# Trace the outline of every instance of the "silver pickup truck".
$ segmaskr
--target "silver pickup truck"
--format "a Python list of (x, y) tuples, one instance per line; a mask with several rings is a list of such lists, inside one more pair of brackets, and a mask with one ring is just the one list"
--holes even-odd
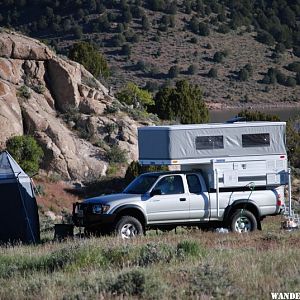
[(247, 232), (261, 229), (261, 222), (265, 216), (280, 214), (284, 204), (284, 187), (256, 187), (250, 184), (243, 187), (229, 188), (220, 188), (218, 195), (219, 199), (217, 208), (217, 194), (215, 190), (208, 190), (204, 179), (200, 171), (198, 172), (169, 171), (165, 172), (146, 173), (136, 178), (122, 193), (103, 196), (87, 199), (80, 203), (75, 203), (73, 209), (73, 221), (76, 226), (84, 227), (87, 233), (100, 234), (114, 233), (126, 239), (143, 234), (149, 229), (171, 230), (178, 226), (197, 226), (201, 228), (226, 227), (235, 232)]

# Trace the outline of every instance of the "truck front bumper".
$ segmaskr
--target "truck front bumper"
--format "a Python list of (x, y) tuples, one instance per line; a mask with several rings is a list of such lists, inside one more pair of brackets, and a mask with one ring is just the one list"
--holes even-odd
[(73, 204), (73, 208), (72, 219), (75, 226), (89, 228), (103, 228), (105, 227), (113, 224), (116, 218), (116, 215), (112, 214), (99, 214), (93, 213), (92, 208), (92, 204), (81, 203), (77, 202)]

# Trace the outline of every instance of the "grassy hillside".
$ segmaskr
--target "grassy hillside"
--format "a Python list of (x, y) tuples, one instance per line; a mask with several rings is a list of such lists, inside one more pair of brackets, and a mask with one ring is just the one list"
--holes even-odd
[(218, 299), (269, 299), (271, 291), (281, 291), (298, 292), (300, 285), (299, 261), (300, 255), (298, 245), (300, 241), (300, 232), (279, 232), (280, 218), (269, 218), (265, 224), (264, 231), (248, 235), (222, 234), (207, 232), (181, 230), (177, 233), (159, 233), (151, 232), (145, 237), (128, 242), (114, 238), (84, 239), (59, 243), (48, 243), (44, 238), (44, 243), (38, 246), (20, 246), (13, 248), (9, 247), (0, 249), (0, 299), (90, 299), (101, 298), (110, 299), (121, 298), (124, 294), (126, 298), (163, 299), (208, 299), (212, 297)]
[(214, 102), (238, 106), (246, 104), (250, 106), (259, 103), (270, 105), (277, 103), (298, 103), (300, 91), (300, 66), (288, 67), (292, 63), (300, 60), (300, 38), (299, 29), (300, 7), (299, 1), (264, 1), (188, 0), (180, 1), (160, 0), (86, 1), (82, 0), (72, 1), (26, 0), (19, 1), (7, 0), (0, 3), (0, 25), (13, 27), (30, 35), (46, 41), (61, 53), (66, 54), (74, 42), (84, 40), (96, 45), (108, 60), (111, 70), (111, 75), (107, 82), (116, 90), (127, 82), (132, 81), (155, 92), (160, 85), (169, 83), (179, 78), (185, 78), (203, 86), (205, 99), (214, 107)]

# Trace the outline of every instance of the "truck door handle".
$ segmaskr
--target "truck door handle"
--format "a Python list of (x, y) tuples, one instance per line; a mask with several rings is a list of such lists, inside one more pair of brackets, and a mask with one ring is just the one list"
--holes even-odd
[(180, 198), (180, 201), (186, 201), (186, 198)]

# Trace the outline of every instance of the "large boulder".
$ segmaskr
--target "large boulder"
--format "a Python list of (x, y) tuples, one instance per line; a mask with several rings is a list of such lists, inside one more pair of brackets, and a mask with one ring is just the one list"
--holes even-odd
[(65, 180), (87, 180), (105, 175), (109, 163), (105, 154), (109, 149), (111, 145), (117, 145), (128, 153), (128, 160), (137, 159), (137, 144), (136, 131), (138, 123), (130, 118), (125, 112), (118, 112), (108, 115), (107, 110), (115, 100), (104, 86), (79, 64), (57, 56), (45, 45), (38, 41), (10, 31), (0, 32), (0, 148), (4, 148), (7, 139), (16, 135), (29, 134), (35, 136), (44, 151), (45, 155), (41, 167), (47, 172), (56, 172)]

